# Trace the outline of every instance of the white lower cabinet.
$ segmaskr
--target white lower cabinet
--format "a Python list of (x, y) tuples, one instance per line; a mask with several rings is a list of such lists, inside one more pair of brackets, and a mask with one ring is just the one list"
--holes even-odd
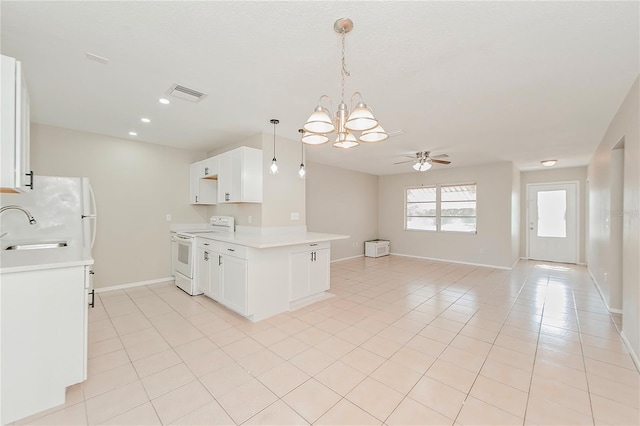
[(195, 278), (198, 289), (207, 296), (219, 302), (220, 302), (221, 288), (220, 282), (221, 278), (220, 273), (221, 257), (217, 250), (217, 244), (209, 240), (199, 241), (197, 245)]
[(329, 289), (330, 279), (330, 246), (328, 242), (261, 248), (255, 248), (208, 238), (197, 237), (196, 283), (204, 294), (228, 308), (253, 321), (258, 321), (287, 311), (301, 304), (310, 303)]
[(221, 254), (221, 271), (222, 303), (229, 308), (245, 316), (249, 315), (248, 308), (248, 264), (247, 260), (234, 257), (226, 254)]
[(293, 247), (290, 256), (290, 280), (291, 286), (290, 301), (295, 301), (319, 294), (329, 289), (330, 278), (329, 274), (330, 268), (330, 252), (328, 243), (314, 243), (305, 245)]
[(6, 424), (44, 410), (65, 403), (65, 388), (86, 379), (87, 349), (87, 318), (88, 266), (75, 266), (2, 274), (1, 293), (1, 335), (2, 339), (1, 356), (1, 401), (2, 413), (1, 424)]

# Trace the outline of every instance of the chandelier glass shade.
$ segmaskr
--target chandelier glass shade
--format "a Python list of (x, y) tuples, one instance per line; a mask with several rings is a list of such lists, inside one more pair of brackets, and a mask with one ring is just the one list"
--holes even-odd
[[(342, 99), (334, 115), (332, 102), (330, 96), (322, 95), (315, 109), (303, 127), (304, 133), (302, 137), (302, 142), (316, 145), (325, 143), (330, 140), (328, 134), (333, 132), (337, 134), (333, 146), (340, 148), (349, 148), (357, 146), (361, 142), (370, 143), (383, 141), (389, 137), (374, 116), (372, 110), (364, 102), (360, 93), (356, 91), (351, 97), (351, 106), (353, 107), (354, 98), (358, 98), (354, 108), (350, 112), (344, 100), (344, 94), (345, 78), (350, 75), (346, 67), (345, 54), (345, 35), (353, 29), (353, 22), (347, 18), (343, 18), (336, 21), (333, 29), (342, 36), (342, 67), (341, 71), (342, 81)], [(329, 109), (322, 104), (325, 99), (328, 103)], [(357, 139), (353, 132), (362, 132)]]

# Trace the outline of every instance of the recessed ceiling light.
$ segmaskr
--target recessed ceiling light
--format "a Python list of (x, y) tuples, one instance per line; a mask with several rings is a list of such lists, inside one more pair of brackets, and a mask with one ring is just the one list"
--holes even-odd
[(554, 166), (557, 162), (557, 160), (543, 160), (542, 162), (541, 160), (541, 165), (546, 167), (550, 167)]
[(164, 98), (160, 98), (159, 101), (160, 103), (164, 104), (168, 104), (171, 102), (168, 99)]
[(133, 136), (137, 136), (138, 135), (137, 132), (133, 131), (131, 131), (130, 130), (129, 135)]
[(146, 123), (150, 123), (151, 120), (148, 118), (141, 118), (141, 122)]

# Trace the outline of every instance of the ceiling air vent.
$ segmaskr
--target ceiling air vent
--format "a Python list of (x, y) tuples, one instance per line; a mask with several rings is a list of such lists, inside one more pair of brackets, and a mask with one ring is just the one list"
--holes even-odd
[(178, 84), (173, 84), (170, 88), (168, 92), (169, 95), (182, 99), (194, 102), (198, 102), (208, 96), (201, 92), (182, 86)]

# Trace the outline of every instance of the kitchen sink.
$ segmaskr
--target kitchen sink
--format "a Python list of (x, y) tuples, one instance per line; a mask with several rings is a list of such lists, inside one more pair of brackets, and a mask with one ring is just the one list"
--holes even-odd
[(42, 249), (46, 249), (67, 247), (67, 241), (58, 241), (56, 242), (42, 242), (34, 243), (16, 244), (8, 246), (3, 250), (23, 250)]

